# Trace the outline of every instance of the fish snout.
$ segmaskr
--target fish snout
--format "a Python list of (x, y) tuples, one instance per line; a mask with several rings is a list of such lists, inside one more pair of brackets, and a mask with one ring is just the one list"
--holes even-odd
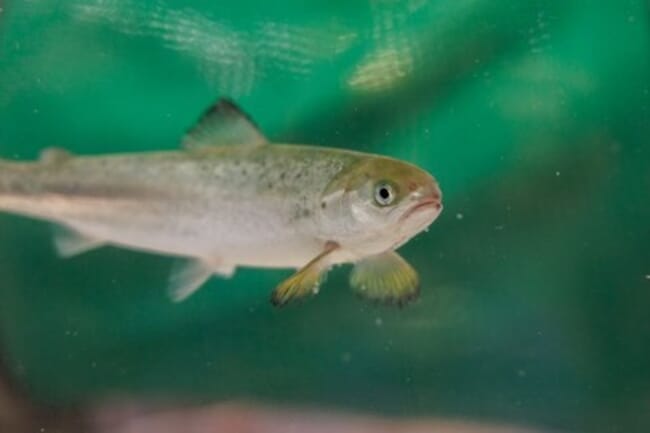
[(442, 195), (438, 188), (438, 192), (433, 194), (432, 196), (432, 200), (434, 203), (435, 208), (439, 211), (442, 211), (443, 207), (442, 200)]
[(420, 215), (420, 218), (434, 219), (439, 215), (443, 208), (442, 201), (442, 194), (436, 182), (433, 182), (421, 188), (413, 193), (410, 202), (411, 204), (409, 209), (402, 215), (401, 220), (403, 221), (415, 216)]
[(427, 204), (432, 207), (440, 211), (441, 211), (443, 207), (442, 202), (442, 193), (437, 182), (433, 181), (421, 190), (419, 195), (416, 200), (420, 205)]

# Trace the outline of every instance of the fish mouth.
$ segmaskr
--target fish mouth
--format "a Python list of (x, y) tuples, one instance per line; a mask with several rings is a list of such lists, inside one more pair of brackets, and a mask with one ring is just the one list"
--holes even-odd
[(439, 213), (442, 209), (442, 204), (438, 198), (428, 198), (419, 202), (408, 210), (400, 219), (402, 221), (406, 220), (415, 214), (428, 210), (434, 210)]

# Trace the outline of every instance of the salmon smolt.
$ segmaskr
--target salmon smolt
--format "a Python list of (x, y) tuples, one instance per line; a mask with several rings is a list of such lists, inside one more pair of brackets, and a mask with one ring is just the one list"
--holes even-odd
[(431, 224), (442, 211), (441, 192), (435, 179), (427, 172), (411, 164), (383, 156), (315, 146), (270, 143), (251, 120), (232, 102), (223, 98), (209, 108), (184, 138), (181, 150), (79, 157), (55, 148), (44, 150), (38, 162), (0, 162), (0, 210), (54, 222), (58, 225), (53, 243), (61, 256), (69, 257), (106, 245), (111, 245), (179, 257), (169, 279), (169, 293), (175, 301), (183, 300), (200, 288), (212, 275), (231, 276), (237, 267), (294, 268), (298, 271), (274, 289), (271, 300), (276, 305), (317, 293), (324, 275), (335, 264), (354, 263), (350, 278), (351, 288), (367, 299), (400, 305), (418, 297), (419, 275), (395, 250)]

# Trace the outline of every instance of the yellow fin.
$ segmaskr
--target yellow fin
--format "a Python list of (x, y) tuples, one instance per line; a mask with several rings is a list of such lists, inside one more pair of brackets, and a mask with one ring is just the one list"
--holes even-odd
[(293, 275), (281, 283), (273, 292), (271, 298), (271, 303), (275, 306), (282, 306), (293, 300), (318, 293), (319, 288), (325, 274), (330, 265), (328, 257), (331, 252), (338, 248), (337, 244), (332, 242), (328, 242), (324, 251)]
[(350, 283), (355, 292), (365, 298), (387, 304), (396, 304), (400, 307), (419, 297), (419, 279), (416, 271), (403, 258), (393, 251), (365, 258), (356, 264), (351, 274)]

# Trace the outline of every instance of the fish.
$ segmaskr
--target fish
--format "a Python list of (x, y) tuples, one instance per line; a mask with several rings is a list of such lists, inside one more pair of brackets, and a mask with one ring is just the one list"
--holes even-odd
[(176, 257), (169, 276), (168, 293), (173, 301), (184, 301), (213, 276), (231, 277), (238, 268), (295, 268), (295, 273), (279, 284), (271, 294), (272, 305), (279, 306), (317, 294), (330, 268), (345, 263), (353, 264), (349, 282), (353, 292), (371, 301), (402, 306), (418, 297), (421, 285), (416, 270), (395, 251), (434, 222), (442, 210), (442, 194), (437, 181), (430, 173), (412, 164), (389, 157), (343, 149), (310, 145), (271, 143), (251, 118), (229, 98), (221, 98), (208, 108), (182, 138), (180, 149), (98, 155), (76, 155), (59, 148), (46, 148), (35, 162), (0, 160), (0, 211), (55, 223), (54, 246), (60, 257), (69, 258), (107, 245)]

